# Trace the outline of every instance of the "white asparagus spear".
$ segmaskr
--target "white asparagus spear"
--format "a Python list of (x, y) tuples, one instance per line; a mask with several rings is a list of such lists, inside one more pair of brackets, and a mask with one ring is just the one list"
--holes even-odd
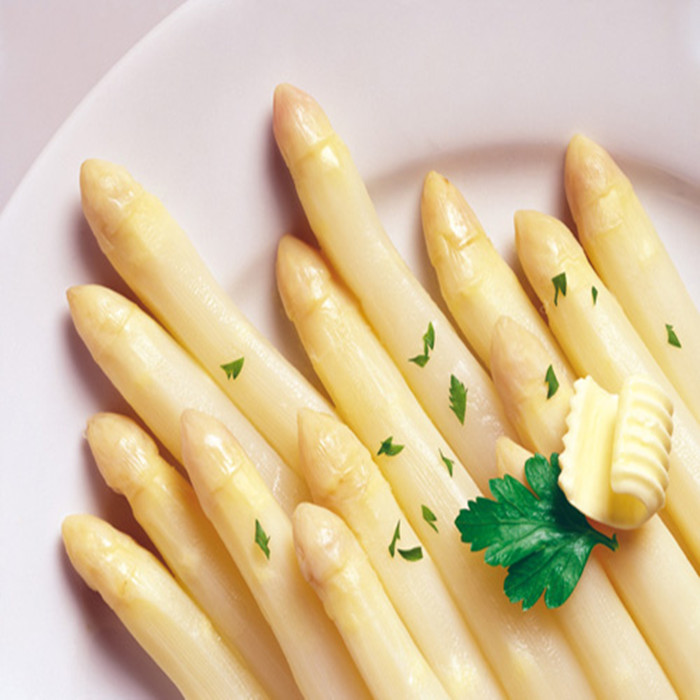
[[(659, 516), (654, 516), (642, 527), (633, 532), (618, 532), (619, 548), (611, 558), (600, 548), (593, 549), (593, 557), (602, 563), (607, 574), (677, 691), (685, 697), (692, 697), (694, 689), (700, 688), (700, 666), (696, 663), (700, 650), (700, 580), (687, 558)], [(547, 454), (561, 449), (563, 435), (566, 430), (567, 405), (549, 401), (541, 394), (526, 395), (526, 386), (519, 386), (549, 361), (542, 353), (516, 353), (528, 332), (517, 324), (510, 322), (501, 325), (500, 342), (502, 348), (515, 348), (507, 363), (507, 371), (499, 372), (503, 380), (496, 383), (499, 389), (509, 381), (513, 386), (503, 393), (504, 401), (514, 401), (510, 409), (513, 413), (528, 413), (527, 436), (534, 446), (533, 451)], [(512, 452), (505, 437), (497, 442), (500, 463)], [(563, 380), (558, 390), (571, 394), (572, 386)], [(553, 433), (551, 424), (561, 426), (562, 434), (557, 438)], [(504, 355), (494, 355), (494, 368), (498, 373), (497, 358)], [(511, 465), (508, 471), (519, 478)], [(538, 402), (547, 405), (545, 410), (538, 406)], [(523, 424), (517, 417), (513, 424)]]
[(617, 299), (647, 347), (696, 418), (700, 421), (700, 371), (697, 366), (700, 355), (700, 313), (689, 294), (677, 270), (635, 192), (630, 181), (604, 149), (586, 137), (579, 135), (572, 138), (567, 150), (565, 165), (565, 186), (567, 199), (576, 224), (580, 241), (598, 274)]
[(358, 699), (367, 697), (367, 690), (337, 630), (324, 611), (320, 602), (301, 574), (295, 555), (290, 518), (280, 507), (243, 449), (222, 423), (203, 413), (188, 409), (182, 417), (183, 452), (185, 464), (203, 509), (216, 528), (273, 630), (286, 656), (299, 687), (306, 698), (337, 698)]
[(497, 456), (496, 454), (498, 475), (502, 478), (508, 474), (528, 486), (525, 475), (525, 462), (532, 456), (534, 451), (529, 450), (522, 445), (518, 443), (506, 436), (502, 436), (497, 442), (496, 446)]
[(295, 550), (301, 571), (323, 603), (326, 611), (339, 630), (373, 697), (377, 700), (392, 700), (396, 698), (420, 700), (426, 698), (447, 700), (449, 696), (417, 647), (392, 605), (364, 552), (348, 527), (337, 515), (317, 505), (302, 503), (296, 508), (292, 520)]
[[(485, 563), (461, 542), (454, 521), (459, 511), (480, 492), (418, 403), (395, 365), (364, 319), (356, 303), (334, 279), (319, 254), (300, 241), (286, 236), (279, 245), (277, 264), (278, 283), (287, 314), (294, 323), (316, 371), (342, 416), (369, 450), (375, 453), (392, 437), (390, 454), (377, 455), (377, 462), (407, 518), (433, 558), (477, 641), (508, 694), (514, 697), (572, 696), (587, 697), (593, 692), (549, 611), (541, 608), (525, 615), (503, 595), (503, 573)], [(422, 514), (424, 504), (436, 515), (437, 534)], [(453, 460), (453, 475), (449, 474), (441, 455)]]
[(72, 565), (89, 586), (99, 593), (137, 640), (187, 698), (206, 698), (226, 700), (233, 698), (264, 698), (268, 697), (250, 672), (222, 640), (209, 620), (180, 587), (157, 559), (127, 536), (99, 518), (88, 515), (72, 515), (64, 520), (62, 530), (64, 543)]
[[(485, 490), (489, 478), (495, 474), (494, 447), (496, 438), (505, 432), (511, 434), (491, 380), (480, 364), (471, 354), (442, 312), (413, 275), (385, 233), (360, 175), (347, 149), (316, 102), (302, 91), (283, 84), (275, 90), (273, 125), (277, 142), (294, 181), (297, 192), (311, 226), (324, 252), (358, 299), (371, 325), (426, 410), (464, 464), (470, 468), (478, 485)], [(466, 387), (468, 395), (465, 415), (457, 415), (446, 400), (453, 376)], [(411, 359), (423, 354), (425, 347), (424, 337), (431, 327), (435, 336), (429, 361), (422, 366)]]
[[(502, 692), (457, 607), (453, 601), (429, 553), (425, 552), (419, 561), (407, 562), (395, 550), (421, 542), (392, 494), (390, 486), (382, 475), (369, 452), (348, 427), (332, 416), (304, 409), (298, 415), (301, 466), (315, 502), (333, 511), (343, 518), (360, 542), (394, 606), (425, 658), (434, 670), (451, 696), (457, 698), (494, 698), (502, 696)], [(398, 527), (401, 540), (392, 540)]]
[[(646, 374), (656, 381), (672, 399), (674, 410), (674, 422), (669, 483), (666, 506), (661, 515), (671, 527), (697, 569), (700, 563), (700, 426), (654, 360), (613, 296), (605, 287), (588, 262), (582, 249), (566, 226), (552, 217), (530, 211), (517, 213), (515, 218), (517, 251), (525, 273), (545, 308), (550, 327), (579, 375), (591, 375), (603, 388), (612, 393), (619, 393), (626, 378), (634, 374)], [(566, 279), (566, 293), (561, 287)]]
[(156, 444), (132, 419), (116, 414), (102, 413), (94, 416), (88, 421), (86, 436), (100, 472), (110, 487), (127, 498), (136, 519), (148, 535), (180, 583), (207, 614), (224, 639), (237, 651), (272, 697), (289, 699), (301, 697), (279, 645), (243, 579), (214, 528), (203, 512), (190, 485), (183, 476), (160, 456)]
[[(245, 317), (217, 282), (184, 232), (159, 200), (136, 182), (124, 168), (102, 160), (88, 160), (82, 165), (80, 176), (83, 211), (102, 250), (120, 275), (143, 302), (183, 346), (193, 354), (235, 404), (293, 469), (297, 470), (296, 412), (300, 407), (307, 406), (320, 411), (332, 411), (327, 402)], [(240, 365), (235, 374), (221, 367), (238, 360)]]
[(291, 470), (248, 422), (207, 374), (158, 324), (134, 304), (115, 292), (99, 285), (84, 285), (69, 289), (67, 296), (74, 324), (93, 358), (121, 394), (176, 459), (181, 459), (180, 416), (188, 407), (203, 410), (222, 420), (238, 437), (255, 462), (263, 477), (287, 512), (291, 514), (297, 503), (308, 497), (308, 491), (302, 480)]
[(502, 316), (494, 327), (491, 350), (491, 373), (509, 419), (518, 433), (521, 443), (533, 452), (538, 451), (547, 456), (563, 449), (562, 438), (566, 431), (566, 417), (573, 392), (572, 382), (563, 375), (554, 375), (558, 385), (552, 394), (553, 386), (546, 381), (548, 370), (555, 360), (541, 343), (539, 338), (508, 316)]
[(535, 308), (513, 271), (497, 251), (485, 233), (478, 219), (457, 188), (444, 177), (433, 171), (425, 178), (421, 200), (421, 213), (424, 235), (430, 259), (438, 277), (443, 298), (467, 341), (487, 368), (491, 368), (490, 355), (494, 328), (500, 317), (506, 315), (521, 324), (537, 337), (547, 350), (557, 374), (574, 380), (574, 373), (543, 319)]

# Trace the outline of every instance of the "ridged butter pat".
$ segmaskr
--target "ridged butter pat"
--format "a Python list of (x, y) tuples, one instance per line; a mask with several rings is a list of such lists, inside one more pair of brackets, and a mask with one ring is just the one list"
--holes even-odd
[(569, 501), (587, 516), (613, 527), (628, 529), (640, 526), (664, 505), (667, 486), (672, 427), (672, 402), (663, 390), (652, 380), (642, 375), (633, 375), (625, 382), (619, 395), (611, 394), (600, 387), (590, 376), (576, 381), (567, 422), (568, 431), (564, 437), (564, 449), (560, 456), (561, 473), (559, 483)]

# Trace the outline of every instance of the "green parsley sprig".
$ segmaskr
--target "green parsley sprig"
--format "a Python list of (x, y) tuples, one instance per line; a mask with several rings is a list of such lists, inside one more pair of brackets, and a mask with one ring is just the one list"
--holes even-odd
[(523, 610), (531, 608), (544, 592), (545, 605), (550, 609), (562, 605), (572, 593), (580, 578), (591, 551), (596, 544), (602, 544), (615, 551), (619, 546), (615, 535), (611, 538), (591, 527), (583, 514), (570, 504), (558, 485), (559, 472), (558, 455), (553, 453), (549, 462), (543, 455), (536, 455), (525, 462), (525, 476), (531, 490), (511, 476), (489, 480), (489, 485), (495, 500), (481, 497), (469, 502), (468, 508), (460, 511), (455, 523), (461, 534), (462, 541), (470, 543), (473, 551), (485, 549), (485, 560), (489, 565), (506, 567), (509, 571), (504, 583), (504, 591), (512, 603), (522, 602)]

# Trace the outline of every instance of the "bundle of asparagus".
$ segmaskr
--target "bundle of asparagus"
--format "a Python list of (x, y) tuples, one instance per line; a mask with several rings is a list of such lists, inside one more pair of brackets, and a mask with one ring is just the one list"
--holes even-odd
[[(423, 229), (445, 301), (468, 346), (411, 273), (386, 235), (351, 156), (316, 101), (286, 84), (274, 93), (275, 137), (321, 251), (288, 236), (280, 240), (276, 274), (283, 304), (328, 395), (323, 396), (246, 320), (215, 280), (165, 207), (123, 168), (103, 161), (86, 161), (81, 170), (82, 208), (102, 250), (153, 317), (111, 290), (93, 285), (72, 288), (67, 296), (75, 326), (97, 363), (186, 473), (166, 463), (148, 434), (130, 418), (102, 413), (89, 420), (87, 438), (107, 485), (124, 495), (169, 569), (98, 517), (69, 516), (63, 534), (70, 560), (89, 585), (96, 588), (186, 697), (309, 697), (313, 698), (690, 697), (700, 685), (699, 515), (700, 429), (683, 381), (699, 375), (688, 359), (700, 327), (695, 309), (625, 176), (602, 149), (580, 135), (571, 141), (566, 162), (566, 191), (581, 237), (600, 279), (565, 225), (532, 211), (516, 214), (516, 242), (521, 263), (546, 312), (544, 321), (456, 188), (435, 172), (426, 177), (422, 199)], [(629, 374), (643, 372), (664, 387), (675, 407), (667, 506), (637, 529), (619, 533), (619, 552), (597, 548), (564, 605), (523, 611), (503, 595), (504, 576), (461, 542), (455, 522), (459, 512), (486, 495), (500, 473), (524, 480), (523, 465), (532, 452), (561, 452), (575, 379), (589, 374), (608, 392), (618, 392)], [(626, 279), (649, 280), (649, 294), (642, 301), (626, 287)]]

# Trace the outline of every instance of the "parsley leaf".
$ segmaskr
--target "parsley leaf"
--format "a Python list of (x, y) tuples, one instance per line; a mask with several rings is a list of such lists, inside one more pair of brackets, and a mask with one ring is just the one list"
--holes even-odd
[(239, 375), (243, 367), (244, 361), (244, 357), (240, 357), (232, 362), (220, 365), (220, 368), (224, 370), (228, 379), (232, 379), (235, 380)]
[(381, 444), (379, 449), (377, 453), (378, 456), (384, 454), (388, 456), (394, 456), (403, 451), (404, 445), (400, 444), (393, 444), (393, 436), (388, 436)]
[(256, 518), (255, 525), (255, 542), (260, 548), (263, 552), (269, 561), (270, 556), (270, 552), (269, 545), (270, 537), (266, 534), (259, 521)]
[(462, 382), (455, 377), (455, 375), (451, 375), (450, 380), (450, 388), (449, 393), (450, 407), (462, 425), (464, 424), (466, 410), (467, 390)]
[(400, 538), (400, 519), (396, 525), (391, 542), (388, 548), (390, 554), (392, 558), (395, 556), (395, 550), (397, 542)]
[(593, 303), (595, 306), (597, 302), (598, 292), (597, 288), (594, 286), (592, 286), (591, 291)]
[(409, 361), (415, 363), (421, 367), (425, 366), (430, 358), (429, 355), (430, 351), (434, 349), (435, 337), (434, 327), (430, 321), (426, 333), (422, 336), (423, 344), (423, 353), (408, 359)]
[(437, 520), (437, 516), (425, 505), (421, 505), (422, 516), (426, 523), (438, 533), (438, 528), (436, 524)]
[(558, 302), (558, 297), (560, 292), (564, 296), (566, 296), (567, 288), (567, 281), (566, 274), (567, 273), (563, 272), (551, 278), (552, 284), (553, 282), (555, 292), (554, 295), (554, 305), (556, 306)]
[(551, 398), (557, 391), (559, 387), (559, 383), (554, 371), (553, 366), (550, 364), (546, 371), (545, 380), (548, 386), (547, 399)]
[(448, 472), (451, 477), (453, 476), (454, 460), (446, 457), (439, 449), (439, 454), (443, 462), (447, 468)]
[(537, 454), (525, 463), (525, 474), (532, 491), (511, 476), (490, 480), (490, 489), (496, 500), (479, 497), (460, 511), (455, 523), (461, 534), (462, 541), (471, 543), (472, 551), (486, 549), (485, 560), (490, 565), (508, 567), (508, 572), (503, 589), (511, 602), (521, 602), (524, 610), (531, 608), (543, 593), (546, 606), (551, 609), (560, 606), (569, 597), (578, 581), (591, 551), (596, 544), (602, 544), (613, 550), (618, 548), (617, 536), (610, 538), (592, 528), (584, 516), (567, 501), (557, 482), (560, 473), (558, 456), (555, 452), (551, 457), (551, 463), (541, 455)]
[(418, 561), (423, 558), (423, 554), (421, 546), (416, 547), (411, 549), (405, 550), (399, 549), (397, 550), (400, 556), (406, 560), (413, 562)]
[(667, 335), (668, 344), (681, 349), (681, 344), (674, 330), (672, 325), (668, 324), (665, 324)]

